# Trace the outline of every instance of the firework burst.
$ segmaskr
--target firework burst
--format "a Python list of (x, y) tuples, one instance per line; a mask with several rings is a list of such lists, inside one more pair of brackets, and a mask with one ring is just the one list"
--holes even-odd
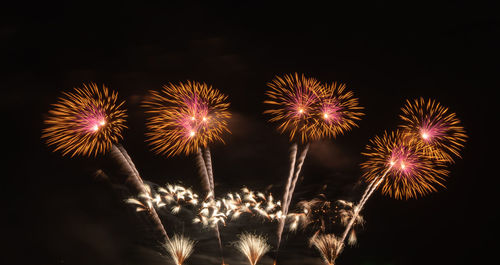
[(358, 99), (354, 97), (354, 95), (352, 91), (347, 90), (345, 84), (338, 84), (334, 82), (332, 84), (323, 86), (319, 105), (314, 114), (314, 122), (312, 122), (312, 139), (318, 139), (335, 137), (348, 131), (357, 126), (356, 122), (359, 121), (364, 114), (360, 111), (364, 108), (359, 106)]
[(278, 130), (282, 133), (289, 132), (290, 141), (296, 139), (306, 143), (311, 138), (313, 126), (316, 121), (314, 117), (320, 102), (321, 96), (324, 91), (319, 81), (313, 78), (309, 78), (296, 73), (287, 75), (283, 77), (276, 76), (268, 85), (270, 89), (265, 94), (270, 98), (263, 102), (272, 108), (267, 110), (263, 113), (272, 115), (269, 121), (278, 123)]
[(156, 153), (163, 154), (170, 156), (176, 155), (181, 153), (190, 154), (197, 152), (201, 148), (206, 147), (209, 143), (217, 141), (223, 142), (222, 134), (229, 131), (227, 127), (228, 121), (231, 115), (228, 110), (229, 104), (227, 101), (227, 97), (207, 84), (189, 81), (184, 83), (164, 85), (162, 91), (150, 91), (143, 104), (146, 109), (146, 113), (150, 115), (148, 119), (147, 126), (149, 130), (147, 134), (149, 144)]
[(100, 89), (95, 83), (90, 84), (83, 84), (83, 88), (76, 88), (71, 92), (63, 92), (63, 96), (58, 101), (49, 112), (48, 118), (44, 121), (47, 127), (43, 129), (42, 138), (46, 138), (46, 143), (50, 146), (55, 146), (54, 151), (61, 151), (63, 155), (74, 155), (95, 156), (107, 152), (115, 142), (122, 138), (121, 133), (126, 128), (125, 124), (126, 112), (121, 108), (124, 102), (118, 103), (117, 100), (118, 94), (104, 86)]
[(326, 264), (331, 265), (335, 264), (335, 260), (340, 252), (341, 246), (342, 244), (334, 234), (321, 234), (316, 236), (311, 239), (311, 244), (315, 246), (322, 256), (323, 260)]
[(421, 146), (409, 141), (405, 141), (405, 134), (398, 130), (390, 133), (385, 132), (382, 137), (377, 136), (371, 140), (363, 154), (368, 157), (367, 161), (361, 164), (361, 166), (364, 172), (362, 177), (369, 183), (376, 181), (383, 175), (387, 175), (382, 184), (382, 193), (398, 199), (403, 199), (414, 198), (419, 195), (423, 195), (436, 191), (436, 186), (444, 186), (444, 177), (449, 173), (440, 162), (431, 160), (423, 151)]
[(400, 116), (404, 123), (401, 127), (410, 139), (424, 145), (423, 151), (426, 155), (434, 159), (446, 162), (453, 162), (453, 155), (460, 158), (460, 151), (463, 147), (467, 137), (465, 131), (455, 113), (449, 112), (447, 108), (434, 100), (426, 100), (420, 98), (413, 101), (407, 100), (405, 105), (402, 109), (403, 114)]
[(179, 235), (175, 235), (163, 245), (170, 255), (171, 258), (176, 265), (182, 265), (187, 258), (191, 255), (194, 249), (195, 242), (183, 236)]
[(266, 243), (266, 238), (260, 235), (256, 235), (248, 233), (244, 233), (239, 235), (239, 239), (236, 243), (236, 247), (241, 253), (245, 255), (251, 265), (255, 265), (261, 257), (265, 254), (270, 250), (270, 246)]

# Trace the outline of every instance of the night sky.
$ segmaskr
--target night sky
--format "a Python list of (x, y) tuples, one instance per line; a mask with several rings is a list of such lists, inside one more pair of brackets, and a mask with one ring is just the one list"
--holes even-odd
[[(366, 113), (356, 129), (336, 139), (313, 143), (293, 200), (310, 199), (322, 191), (329, 199), (359, 200), (363, 186), (359, 184), (361, 153), (371, 137), (395, 128), (399, 122), (398, 116), (405, 100), (419, 97), (434, 98), (458, 114), (469, 136), (462, 158), (451, 166), (445, 189), (416, 200), (395, 200), (377, 193), (369, 200), (363, 214), (367, 222), (357, 246), (346, 248), (336, 262), (341, 265), (472, 264), (484, 263), (495, 250), (493, 230), (498, 221), (494, 196), (498, 195), (498, 174), (489, 158), (497, 146), (494, 130), (498, 84), (499, 19), (493, 5), (454, 1), (426, 4), (420, 1), (394, 3), (375, 1), (369, 4), (358, 3), (322, 6), (305, 1), (298, 5), (288, 2), (273, 7), (266, 2), (237, 1), (215, 4), (167, 4), (160, 6), (128, 4), (103, 5), (79, 4), (49, 4), (44, 1), (37, 4), (22, 3), (0, 8), (0, 81), (4, 136), (2, 143), (6, 171), (2, 174), (3, 220), (4, 264), (171, 264), (156, 252), (147, 234), (147, 225), (131, 213), (121, 200), (126, 191), (94, 176), (97, 169), (112, 171), (106, 158), (69, 158), (53, 152), (40, 140), (43, 121), (50, 107), (61, 94), (88, 81), (103, 84), (118, 92), (128, 111), (127, 129), (122, 142), (145, 180), (158, 184), (179, 183), (202, 191), (193, 156), (163, 157), (153, 154), (145, 142), (145, 117), (140, 104), (146, 92), (169, 82), (192, 80), (207, 82), (229, 96), (233, 116), (225, 143), (212, 146), (216, 192), (222, 194), (245, 186), (257, 190), (269, 189), (279, 198), (287, 175), (289, 143), (287, 137), (278, 133), (263, 114), (265, 85), (276, 75), (299, 72), (326, 82), (343, 82), (354, 91)], [(200, 242), (188, 264), (220, 264), (214, 235), (175, 217), (164, 222), (168, 233), (183, 233)], [(222, 228), (227, 262), (232, 265), (246, 262), (230, 244), (241, 231), (265, 233), (274, 247), (276, 225), (247, 218)], [(318, 253), (306, 245), (307, 233), (285, 234), (279, 258), (281, 264), (322, 264)], [(259, 264), (271, 264), (273, 255), (271, 251)]]

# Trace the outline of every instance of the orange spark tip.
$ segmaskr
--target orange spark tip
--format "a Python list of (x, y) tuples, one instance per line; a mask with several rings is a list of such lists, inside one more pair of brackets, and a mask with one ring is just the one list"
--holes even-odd
[(412, 101), (407, 100), (400, 117), (404, 123), (400, 127), (405, 133), (409, 140), (422, 145), (424, 153), (433, 159), (448, 163), (454, 162), (453, 156), (460, 157), (460, 150), (462, 149), (467, 138), (464, 128), (455, 113), (451, 113), (448, 109), (435, 100), (430, 99), (426, 100), (420, 98)]
[(381, 176), (388, 170), (388, 172), (381, 186), (382, 193), (398, 199), (407, 199), (425, 195), (429, 193), (437, 191), (436, 186), (444, 186), (444, 178), (448, 173), (444, 164), (440, 161), (434, 160), (425, 153), (421, 145), (416, 144), (412, 141), (408, 141), (405, 133), (400, 130), (391, 133), (385, 132), (382, 137), (377, 136), (371, 140), (363, 153), (368, 159), (360, 165), (363, 171), (362, 178), (371, 183)]
[(183, 83), (165, 85), (161, 91), (150, 91), (143, 104), (149, 117), (146, 124), (149, 131), (146, 135), (152, 150), (159, 154), (164, 154), (168, 156), (176, 155), (181, 153), (188, 154), (194, 153), (201, 147), (205, 147), (210, 143), (219, 141), (223, 143), (222, 134), (229, 132), (228, 126), (228, 121), (232, 114), (228, 111), (229, 105), (226, 95), (206, 84), (188, 81)]
[(345, 90), (345, 85), (333, 83), (329, 85), (323, 85), (318, 80), (294, 73), (283, 77), (277, 76), (267, 84), (270, 89), (265, 93), (269, 98), (263, 102), (270, 107), (263, 113), (271, 115), (269, 121), (278, 123), (278, 130), (282, 133), (288, 132), (290, 140), (297, 140), (303, 142), (333, 137), (344, 133), (357, 126), (356, 123), (364, 113), (360, 112), (363, 108), (359, 106), (358, 99), (354, 97), (352, 91)]
[(48, 117), (44, 122), (46, 126), (42, 132), (42, 138), (45, 138), (47, 145), (55, 147), (53, 151), (61, 151), (63, 155), (71, 154), (71, 156), (78, 155), (90, 156), (104, 153), (110, 149), (111, 145), (122, 138), (121, 133), (125, 126), (126, 112), (121, 108), (124, 102), (118, 103), (117, 100), (118, 95), (115, 91), (109, 92), (107, 87), (103, 86), (100, 88), (94, 83), (84, 84), (82, 88), (76, 88), (71, 92), (64, 92), (63, 95), (48, 113)]

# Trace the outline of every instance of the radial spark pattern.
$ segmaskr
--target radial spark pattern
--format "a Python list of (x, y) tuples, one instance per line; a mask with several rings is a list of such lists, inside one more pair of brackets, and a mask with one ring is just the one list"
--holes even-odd
[(423, 152), (432, 158), (446, 162), (453, 162), (453, 156), (460, 157), (460, 152), (467, 138), (465, 131), (455, 113), (449, 112), (447, 108), (435, 101), (430, 99), (426, 100), (419, 98), (412, 102), (407, 100), (405, 105), (402, 109), (403, 114), (400, 116), (404, 123), (400, 127), (405, 131), (410, 139), (424, 145)]
[(169, 156), (176, 155), (182, 153), (188, 154), (195, 153), (199, 147), (206, 147), (209, 143), (217, 141), (223, 142), (222, 134), (229, 131), (227, 127), (228, 121), (231, 115), (228, 110), (229, 104), (226, 96), (204, 83), (193, 82), (189, 81), (185, 83), (165, 85), (161, 91), (150, 91), (143, 104), (146, 109), (146, 113), (149, 114), (147, 125), (149, 132), (147, 133), (148, 141), (155, 152)]
[(71, 92), (64, 92), (56, 104), (53, 104), (51, 109), (45, 122), (46, 126), (43, 130), (42, 138), (45, 138), (48, 145), (54, 147), (54, 151), (61, 151), (63, 155), (82, 155), (91, 156), (103, 153), (110, 149), (111, 145), (121, 139), (121, 132), (126, 128), (125, 124), (126, 113), (122, 108), (123, 102), (117, 104), (117, 92), (111, 92), (104, 86), (100, 89), (95, 83), (83, 84), (83, 88), (76, 88)]
[(367, 161), (361, 164), (363, 171), (363, 178), (369, 183), (375, 181), (387, 171), (388, 172), (382, 184), (382, 193), (398, 199), (403, 199), (414, 198), (420, 195), (424, 195), (436, 191), (436, 186), (443, 186), (444, 178), (448, 173), (443, 164), (438, 161), (430, 159), (423, 151), (421, 146), (410, 141), (405, 141), (405, 134), (398, 130), (398, 131), (390, 133), (385, 132), (382, 137), (377, 136), (371, 140), (363, 154), (367, 157)]
[(269, 121), (278, 123), (278, 130), (282, 133), (288, 132), (291, 140), (295, 139), (304, 142), (308, 141), (314, 135), (315, 123), (318, 121), (315, 119), (322, 95), (324, 91), (319, 81), (313, 78), (309, 78), (296, 73), (287, 75), (283, 77), (276, 76), (268, 85), (270, 89), (266, 93), (269, 99), (263, 102), (271, 107), (263, 113), (272, 115)]
[(171, 239), (166, 242), (164, 246), (165, 248), (176, 265), (182, 265), (187, 258), (192, 254), (194, 248), (195, 242), (183, 236), (179, 235), (174, 235)]
[(255, 265), (261, 257), (269, 251), (270, 247), (267, 243), (265, 237), (248, 233), (244, 233), (239, 235), (239, 239), (236, 243), (236, 247), (240, 252), (246, 256), (251, 265)]
[(337, 250), (342, 247), (342, 244), (337, 238), (334, 234), (321, 234), (312, 238), (311, 239), (311, 244), (315, 246), (320, 253), (322, 257), (324, 262), (329, 265), (335, 264), (335, 260), (340, 251)]
[(333, 84), (323, 86), (323, 92), (320, 93), (321, 97), (318, 109), (314, 113), (315, 122), (312, 123), (314, 128), (313, 133), (313, 138), (317, 139), (334, 137), (342, 134), (357, 126), (356, 122), (359, 121), (361, 116), (364, 115), (361, 111), (363, 108), (359, 106), (358, 99), (354, 97), (353, 92), (346, 89), (344, 84), (331, 83)]

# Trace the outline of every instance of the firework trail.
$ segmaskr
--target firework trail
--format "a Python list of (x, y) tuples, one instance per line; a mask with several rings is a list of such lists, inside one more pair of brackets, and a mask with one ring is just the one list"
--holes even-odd
[(206, 192), (208, 197), (213, 196), (215, 195), (211, 192), (210, 178), (208, 174), (207, 166), (206, 166), (205, 162), (201, 148), (198, 148), (198, 151), (196, 155), (196, 163), (198, 167), (200, 176), (201, 176), (201, 181), (202, 185)]
[(430, 192), (436, 191), (435, 185), (444, 186), (443, 182), (444, 178), (448, 173), (441, 161), (432, 159), (423, 150), (423, 146), (413, 141), (408, 141), (408, 135), (399, 130), (391, 133), (385, 132), (383, 136), (372, 139), (363, 154), (368, 157), (367, 161), (361, 164), (363, 171), (363, 178), (370, 183), (364, 193), (359, 203), (354, 208), (353, 214), (340, 240), (342, 247), (344, 241), (362, 209), (367, 201), (378, 187), (382, 184), (382, 193), (398, 199), (406, 198), (405, 199), (417, 197), (418, 194), (424, 195)]
[[(151, 91), (142, 105), (147, 108), (146, 113), (150, 115), (147, 124), (149, 131), (146, 136), (154, 152), (170, 156), (182, 153), (189, 154), (197, 152), (197, 163), (200, 169), (203, 184), (207, 191), (208, 196), (214, 196), (214, 181), (212, 169), (211, 156), (208, 145), (216, 141), (224, 142), (221, 135), (229, 131), (227, 127), (228, 121), (231, 115), (228, 110), (229, 104), (226, 96), (207, 84), (189, 81), (184, 83), (165, 85), (160, 92)], [(222, 254), (222, 246), (218, 227), (215, 228), (221, 252)], [(203, 148), (205, 152), (205, 158), (203, 154)]]
[[(285, 190), (283, 200), (285, 201), (282, 208), (283, 210), (283, 216), (280, 220), (278, 227), (278, 239), (277, 250), (279, 247), (286, 220), (289, 210), (290, 203), (295, 189), (296, 184), (304, 162), (309, 148), (309, 144), (306, 144), (305, 148), (303, 149), (299, 158), (297, 162), (298, 164), (293, 166), (290, 171), (290, 175), (287, 181), (287, 186)], [(292, 148), (292, 161), (294, 165), (295, 163), (296, 156), (297, 150), (297, 145), (294, 144)]]
[(291, 164), (290, 165), (290, 169), (286, 184), (282, 202), (283, 202), (283, 218), (280, 218), (278, 226), (278, 232), (277, 230), (278, 240), (277, 249), (279, 249), (280, 241), (281, 243), (281, 238), (284, 228), (286, 220), (285, 217), (286, 219), (287, 212), (286, 205), (288, 205), (289, 193), (290, 188), (291, 184), (294, 174), (296, 160), (297, 148), (297, 144), (293, 144), (291, 148), (290, 159)]
[[(436, 186), (443, 186), (444, 178), (448, 173), (442, 161), (431, 159), (425, 152), (423, 146), (413, 141), (408, 141), (407, 135), (400, 130), (391, 133), (385, 132), (381, 138), (377, 136), (371, 140), (363, 154), (367, 157), (367, 161), (363, 162), (361, 165), (363, 172), (362, 178), (369, 183), (374, 181), (371, 191), (376, 187), (377, 183), (382, 184), (382, 193), (398, 199), (406, 199), (413, 198), (433, 192), (437, 191)], [(381, 181), (381, 177), (386, 175)], [(370, 196), (369, 192), (366, 197)]]
[(288, 198), (286, 202), (286, 207), (285, 205), (286, 213), (284, 214), (287, 214), (295, 187), (300, 173), (307, 154), (309, 148), (309, 144), (306, 144), (305, 148), (302, 151), (297, 163), (298, 163), (296, 169), (294, 173), (294, 175), (288, 194)]
[[(202, 178), (202, 183), (207, 193), (207, 199), (213, 201), (215, 196), (213, 176), (211, 157), (210, 152), (208, 148), (206, 148), (205, 157), (203, 155), (203, 151), (198, 147), (197, 158), (197, 163), (199, 167), (199, 171)], [(225, 264), (224, 259), (222, 243), (218, 223), (214, 223), (214, 228), (218, 243), (219, 249), (221, 256), (222, 260), (222, 264)]]
[(210, 190), (215, 197), (214, 183), (213, 172), (212, 166), (211, 153), (209, 148), (208, 145), (205, 149), (205, 161), (206, 169), (208, 174), (210, 187)]
[(266, 238), (260, 235), (256, 235), (248, 233), (244, 233), (239, 235), (239, 239), (236, 243), (235, 247), (244, 255), (245, 255), (251, 265), (255, 265), (261, 257), (265, 254), (270, 250), (270, 246), (266, 243)]
[[(61, 150), (63, 155), (70, 154), (71, 156), (80, 155), (88, 156), (101, 154), (109, 152), (110, 157), (116, 161), (125, 175), (124, 184), (135, 194), (146, 194), (142, 180), (134, 164), (124, 148), (117, 144), (118, 140), (122, 138), (121, 133), (126, 126), (124, 125), (126, 116), (125, 110), (121, 109), (124, 102), (118, 103), (118, 94), (113, 91), (109, 92), (108, 88), (104, 86), (100, 89), (96, 84), (92, 83), (88, 85), (83, 84), (83, 88), (75, 88), (73, 92), (65, 92), (63, 97), (59, 98), (58, 103), (53, 105), (53, 109), (49, 111), (49, 117), (44, 121), (47, 126), (43, 131), (42, 138), (46, 138), (47, 144), (55, 147), (55, 151)], [(162, 240), (168, 237), (160, 220), (154, 208), (150, 207), (149, 214), (155, 225), (155, 230), (161, 234)]]
[(188, 259), (192, 253), (194, 249), (195, 242), (183, 236), (176, 234), (164, 244), (165, 249), (167, 250), (171, 258), (176, 265), (182, 265), (186, 259)]
[[(139, 172), (138, 171), (135, 166), (135, 165), (130, 157), (126, 151), (121, 144), (116, 144), (116, 146), (123, 155), (124, 157), (127, 161), (130, 167), (133, 171), (133, 172), (136, 176), (140, 176)], [(142, 179), (140, 177), (139, 180), (143, 183)]]
[(53, 108), (48, 112), (48, 117), (44, 122), (46, 125), (42, 132), (42, 139), (44, 137), (48, 146), (55, 146), (54, 151), (61, 151), (63, 156), (69, 154), (73, 157), (76, 155), (93, 156), (106, 153), (111, 147), (115, 143), (122, 138), (121, 132), (126, 128), (125, 123), (126, 114), (122, 107), (124, 102), (118, 103), (118, 94), (113, 91), (109, 92), (108, 88), (104, 86), (100, 89), (96, 84), (92, 83), (88, 85), (83, 83), (83, 88), (76, 88), (71, 92), (63, 92), (63, 97), (59, 98), (57, 103), (52, 105)]
[(281, 133), (288, 132), (291, 141), (299, 141), (305, 145), (296, 164), (297, 144), (292, 145), (290, 174), (284, 191), (283, 204), (284, 219), (280, 220), (277, 233), (278, 237), (277, 250), (279, 248), (288, 210), (292, 199), (296, 184), (308, 151), (310, 141), (334, 137), (344, 133), (357, 126), (356, 121), (360, 120), (362, 107), (358, 106), (358, 99), (353, 97), (353, 91), (347, 91), (344, 84), (323, 85), (315, 79), (296, 74), (292, 75), (276, 76), (268, 85), (270, 90), (265, 93), (270, 98), (263, 103), (269, 104), (271, 108), (263, 113), (272, 115), (271, 122), (279, 122), (278, 129)]
[(390, 134), (385, 133), (382, 138), (377, 137), (368, 144), (365, 154), (369, 160), (362, 164), (364, 171), (363, 177), (370, 183), (363, 195), (359, 203), (354, 209), (354, 214), (346, 227), (341, 240), (342, 245), (357, 216), (375, 190), (384, 182), (381, 192), (397, 199), (406, 198), (416, 198), (418, 194), (422, 195), (436, 191), (435, 185), (444, 186), (443, 181), (448, 172), (444, 167), (448, 164), (454, 162), (452, 155), (460, 157), (459, 150), (463, 147), (467, 137), (464, 130), (455, 114), (448, 112), (448, 108), (431, 99), (427, 100), (420, 98), (411, 102), (407, 100), (400, 116), (404, 123), (399, 127), (403, 130)]
[(329, 265), (335, 265), (335, 260), (339, 254), (342, 248), (341, 246), (342, 244), (334, 234), (321, 234), (311, 239), (311, 244), (315, 246), (320, 253), (322, 257), (324, 262)]
[[(197, 162), (199, 169), (200, 174), (202, 177), (202, 184), (205, 188), (207, 193), (207, 199), (213, 200), (215, 195), (214, 186), (212, 166), (211, 160), (211, 156), (210, 152), (208, 148), (206, 148), (205, 157), (203, 157), (203, 153), (200, 147), (197, 153)], [(224, 264), (224, 260), (222, 242), (219, 229), (218, 224), (215, 224), (214, 228), (215, 230), (222, 259), (223, 259), (222, 264)]]
[[(271, 107), (263, 113), (272, 115), (269, 121), (278, 123), (278, 129), (281, 133), (288, 132), (291, 141), (299, 141), (303, 143), (308, 142), (312, 136), (316, 121), (314, 118), (315, 113), (319, 106), (320, 99), (324, 90), (319, 81), (313, 78), (309, 78), (296, 73), (287, 75), (283, 77), (276, 76), (271, 82), (267, 84), (270, 89), (266, 93), (269, 99), (263, 102)], [(299, 166), (296, 165), (297, 143), (293, 143), (291, 148), (290, 169), (283, 197), (283, 217), (279, 221), (277, 235), (278, 236), (277, 249), (279, 249), (280, 243), (286, 220), (289, 204), (292, 197), (296, 182), (295, 176), (300, 175), (300, 169), (305, 158), (305, 155), (301, 161), (302, 155), (299, 159)], [(301, 154), (307, 154), (308, 144), (305, 149)]]
[(127, 177), (124, 182), (132, 191), (133, 193), (138, 195), (138, 197), (145, 203), (140, 203), (147, 207), (143, 208), (148, 211), (147, 212), (151, 218), (155, 226), (155, 230), (160, 233), (162, 242), (169, 238), (160, 219), (155, 209), (151, 204), (151, 193), (150, 189), (146, 189), (146, 187), (135, 166), (126, 152), (122, 147), (117, 147), (116, 145), (112, 145), (110, 152), (110, 157), (114, 159), (120, 166), (121, 169)]

